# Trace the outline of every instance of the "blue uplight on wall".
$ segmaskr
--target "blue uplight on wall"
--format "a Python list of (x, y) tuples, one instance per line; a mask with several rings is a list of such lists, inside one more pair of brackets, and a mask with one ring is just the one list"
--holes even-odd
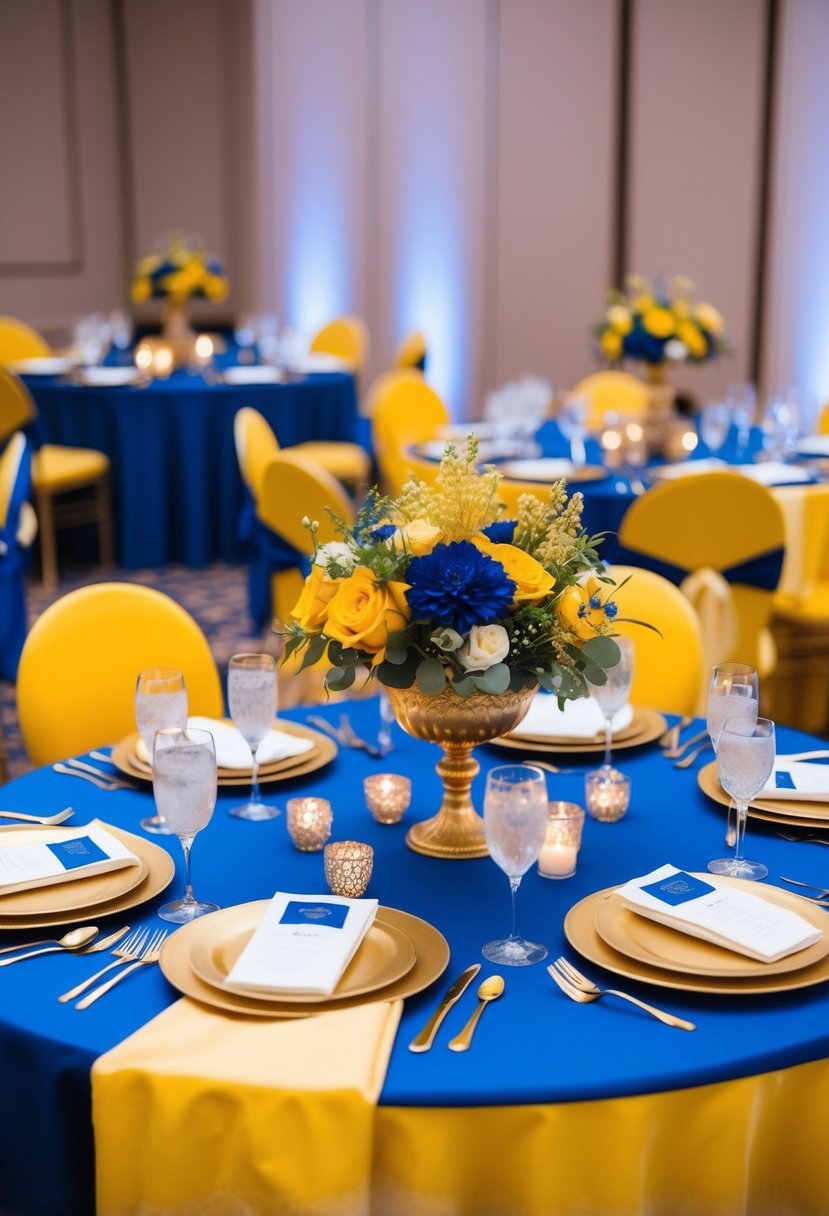
[(284, 289), (285, 321), (303, 334), (309, 336), (338, 314), (348, 310), (350, 303), (349, 237), (344, 228), (342, 211), (330, 183), (299, 175), (300, 185), (292, 206), (291, 236), (286, 259)]

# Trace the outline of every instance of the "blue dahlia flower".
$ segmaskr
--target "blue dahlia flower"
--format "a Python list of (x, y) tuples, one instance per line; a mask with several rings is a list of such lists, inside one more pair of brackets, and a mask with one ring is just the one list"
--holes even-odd
[(373, 541), (382, 541), (386, 540), (394, 534), (397, 529), (395, 525), (391, 524), (382, 524), (371, 529), (370, 536)]
[(482, 530), (484, 535), (494, 544), (512, 544), (517, 521), (513, 520), (503, 520), (494, 522)]
[(406, 579), (410, 586), (407, 597), (414, 618), (434, 621), (465, 635), (475, 625), (488, 624), (505, 615), (515, 593), (515, 583), (507, 577), (504, 567), (466, 540), (445, 544), (438, 544), (430, 554), (413, 558), (406, 571)]

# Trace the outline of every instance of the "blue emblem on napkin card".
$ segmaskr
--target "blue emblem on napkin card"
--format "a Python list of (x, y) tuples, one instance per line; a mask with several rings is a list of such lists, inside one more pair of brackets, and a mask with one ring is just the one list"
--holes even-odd
[(679, 871), (660, 881), (640, 888), (656, 899), (673, 906), (681, 904), (715, 891), (713, 886), (684, 872)]
[(338, 929), (342, 927), (348, 914), (349, 909), (347, 905), (326, 903), (322, 902), (314, 903), (292, 900), (287, 905), (280, 919), (279, 924), (320, 924), (330, 928)]
[(797, 789), (791, 773), (784, 770), (777, 770), (775, 773), (775, 787), (781, 789)]
[(62, 842), (52, 843), (46, 846), (53, 854), (66, 871), (96, 863), (110, 860), (109, 855), (104, 851), (88, 837), (82, 837)]

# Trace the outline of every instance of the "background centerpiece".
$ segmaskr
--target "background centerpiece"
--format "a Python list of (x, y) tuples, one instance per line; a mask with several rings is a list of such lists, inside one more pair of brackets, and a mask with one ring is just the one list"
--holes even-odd
[(194, 297), (220, 303), (227, 297), (229, 285), (224, 268), (216, 257), (206, 252), (199, 238), (177, 234), (166, 239), (158, 250), (145, 256), (137, 266), (131, 289), (133, 303), (140, 304), (152, 299), (162, 299), (162, 337), (171, 347), (177, 364), (188, 362), (195, 336), (190, 324), (189, 303)]
[[(303, 667), (327, 658), (332, 666), (325, 679), (329, 690), (346, 690), (365, 667), (384, 685), (399, 722), (410, 734), (442, 744), (445, 755), (436, 768), (444, 783), (443, 803), (436, 817), (414, 825), (406, 838), (410, 847), (433, 856), (466, 857), (487, 855), (482, 821), (471, 804), (470, 783), (480, 767), (470, 753), (476, 744), (508, 732), (521, 720), (539, 686), (565, 700), (588, 694), (587, 683), (604, 684), (605, 669), (617, 663), (620, 650), (609, 635), (617, 606), (603, 589), (596, 541), (581, 529), (582, 495), (568, 497), (563, 481), (553, 486), (545, 501), (533, 495), (521, 496), (516, 520), (502, 520), (503, 505), (498, 496), (499, 473), (491, 466), (477, 470), (477, 444), (472, 437), (461, 451), (449, 443), (434, 484), (410, 481), (396, 501), (372, 493), (353, 527), (340, 524), (341, 541), (316, 546), (311, 574), (286, 626), (286, 658), (304, 648)], [(305, 520), (313, 535), (317, 525)]]

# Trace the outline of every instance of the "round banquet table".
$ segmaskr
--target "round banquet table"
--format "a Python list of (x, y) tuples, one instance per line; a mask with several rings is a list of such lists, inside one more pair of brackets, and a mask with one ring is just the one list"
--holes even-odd
[[(829, 985), (767, 995), (723, 996), (677, 991), (626, 981), (621, 986), (698, 1024), (694, 1034), (671, 1030), (615, 999), (582, 1007), (563, 997), (543, 966), (504, 969), (506, 992), (481, 1020), (472, 1051), (456, 1055), (445, 1048), (474, 1007), (473, 988), (450, 1013), (430, 1052), (416, 1056), (406, 1049), (453, 978), (480, 957), (481, 944), (510, 927), (507, 879), (490, 859), (448, 863), (414, 854), (403, 843), (408, 824), (435, 811), (441, 786), (433, 768), (439, 751), (394, 729), (394, 749), (383, 762), (343, 748), (329, 767), (264, 788), (283, 807), (291, 794), (314, 793), (332, 800), (335, 838), (362, 839), (375, 846), (374, 872), (367, 895), (428, 920), (446, 937), (452, 953), (447, 972), (425, 991), (407, 1000), (375, 1116), (372, 1163), (375, 1216), (430, 1211), (506, 1214), (557, 1212), (826, 1212), (829, 1180), (817, 1097), (829, 1074)], [(145, 1024), (179, 996), (157, 967), (144, 968), (83, 1013), (54, 998), (99, 966), (57, 953), (0, 971), (0, 1063), (4, 1084), (0, 1210), (7, 1216), (82, 1216), (95, 1211), (89, 1071), (96, 1057)], [(654, 743), (617, 751), (615, 760), (632, 779), (632, 809), (617, 825), (587, 819), (577, 872), (569, 881), (550, 881), (528, 871), (518, 895), (519, 929), (578, 963), (561, 927), (567, 910), (583, 896), (670, 862), (695, 871), (723, 852), (724, 810), (698, 790), (696, 767), (677, 771)], [(194, 842), (193, 873), (196, 895), (228, 906), (285, 891), (325, 891), (321, 853), (298, 853), (287, 836), (285, 816), (262, 823), (229, 817), (235, 791), (221, 790), (213, 820)], [(44, 768), (3, 788), (3, 808), (49, 814), (71, 803), (77, 824), (96, 817), (134, 832), (152, 804), (148, 788), (109, 793)], [(821, 846), (779, 839), (771, 825), (750, 819), (746, 852), (767, 862), (771, 881), (781, 873), (825, 884), (827, 855)], [(362, 802), (362, 778), (375, 771), (404, 772), (413, 778), (413, 804), (400, 826), (379, 826)], [(547, 777), (550, 796), (583, 802), (583, 775), (600, 757), (582, 755), (560, 760), (573, 771)], [(378, 703), (371, 699), (321, 710), (333, 722), (345, 707), (357, 732), (374, 738), (379, 725)], [(479, 808), (488, 767), (530, 755), (492, 746), (477, 749), (482, 770), (472, 789)], [(157, 928), (160, 897), (128, 914), (129, 924)], [(777, 750), (796, 752), (814, 740), (781, 726)], [(182, 888), (181, 850), (176, 838), (154, 837), (177, 860), (173, 892)], [(585, 962), (586, 973), (602, 982), (614, 977)], [(36, 935), (3, 933), (3, 945)], [(563, 1199), (577, 1185), (578, 1202)]]
[[(240, 407), (253, 406), (267, 418), (283, 447), (314, 439), (356, 442), (358, 425), (355, 377), (347, 372), (314, 373), (283, 383), (233, 386), (182, 370), (143, 387), (84, 387), (62, 377), (24, 376), (38, 408), (37, 440), (44, 442), (97, 448), (111, 459), (116, 561), (122, 569), (148, 569), (175, 562), (197, 569), (216, 561), (237, 562), (243, 558), (237, 531), (244, 497), (233, 438), (233, 420)], [(218, 370), (235, 362), (233, 345), (215, 362)]]

